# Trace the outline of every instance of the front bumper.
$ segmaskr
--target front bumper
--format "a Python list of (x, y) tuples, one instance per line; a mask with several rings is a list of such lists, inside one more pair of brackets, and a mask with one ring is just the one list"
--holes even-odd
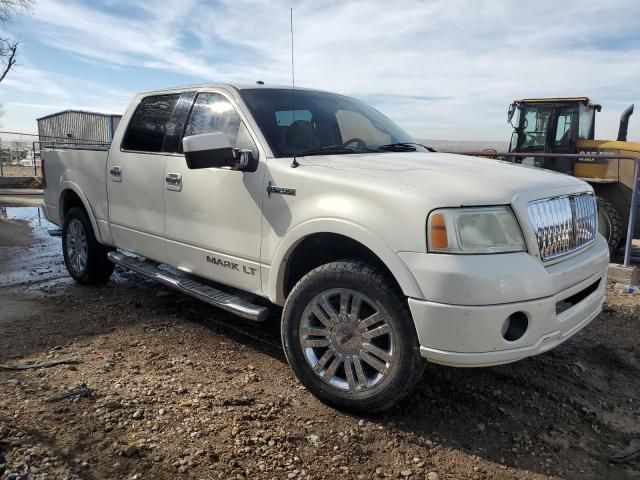
[[(606, 243), (603, 239), (573, 260), (546, 267), (538, 261), (534, 269), (520, 269), (523, 265), (517, 262), (510, 268), (505, 265), (497, 266), (503, 281), (494, 282), (490, 272), (496, 273), (496, 265), (489, 256), (485, 256), (486, 268), (483, 276), (478, 268), (475, 272), (475, 282), (468, 276), (469, 272), (459, 274), (457, 288), (452, 282), (446, 290), (447, 301), (457, 292), (462, 293), (458, 302), (409, 298), (409, 305), (418, 335), (422, 356), (432, 362), (451, 366), (476, 367), (507, 363), (550, 350), (575, 334), (596, 317), (601, 310), (605, 295), (608, 258)], [(518, 311), (527, 318), (527, 329), (521, 337), (513, 341), (505, 340), (504, 333), (507, 318)], [(530, 291), (539, 289), (544, 294), (535, 297), (529, 296)], [(504, 299), (501, 303), (492, 301), (501, 294)], [(481, 305), (479, 291), (487, 300)], [(520, 288), (520, 300), (513, 300)], [(441, 282), (449, 283), (446, 277), (440, 277)], [(471, 290), (472, 284), (476, 284), (476, 291)], [(459, 275), (467, 275), (462, 282)], [(536, 286), (531, 280), (536, 279)]]

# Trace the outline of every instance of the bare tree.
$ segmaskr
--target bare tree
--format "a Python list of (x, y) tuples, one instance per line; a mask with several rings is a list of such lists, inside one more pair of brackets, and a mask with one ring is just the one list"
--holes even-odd
[(16, 63), (16, 55), (18, 46), (18, 42), (8, 38), (0, 38), (0, 60), (2, 64), (0, 76), (0, 82), (2, 82), (8, 73)]
[[(17, 53), (19, 42), (10, 37), (0, 36), (0, 82), (2, 82), (8, 73), (14, 66), (17, 60)], [(31, 11), (35, 0), (0, 0), (0, 26), (4, 27), (11, 19), (13, 15), (21, 13), (25, 11)]]
[(26, 11), (30, 11), (32, 8), (35, 0), (0, 0), (0, 25), (4, 25), (10, 20), (13, 15)]

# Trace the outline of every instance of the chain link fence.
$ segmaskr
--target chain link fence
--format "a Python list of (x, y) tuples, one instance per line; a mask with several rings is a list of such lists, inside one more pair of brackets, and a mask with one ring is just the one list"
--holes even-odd
[(36, 134), (22, 132), (0, 131), (0, 177), (41, 177), (41, 151), (48, 146), (57, 146), (61, 147), (68, 146), (90, 148), (101, 148), (109, 144), (102, 141), (48, 136), (43, 137)]
[(29, 177), (38, 177), (41, 175), (40, 166), (40, 157), (38, 144), (39, 138), (37, 134), (21, 132), (0, 131), (0, 176)]

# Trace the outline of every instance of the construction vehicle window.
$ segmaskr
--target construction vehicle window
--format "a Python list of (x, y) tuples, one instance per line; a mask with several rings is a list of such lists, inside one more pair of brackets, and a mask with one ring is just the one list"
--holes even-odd
[(571, 135), (571, 131), (572, 121), (573, 115), (569, 114), (562, 114), (558, 116), (555, 140), (556, 145), (568, 145), (570, 141)]
[(552, 112), (552, 109), (548, 107), (537, 107), (527, 107), (523, 108), (522, 117), (523, 118), (522, 129), (523, 134), (522, 148), (540, 147), (544, 147), (546, 140), (546, 135), (547, 129)]
[(591, 133), (594, 116), (594, 109), (582, 104), (579, 107), (579, 128), (578, 137), (581, 139), (591, 139)]
[(512, 135), (509, 148), (509, 152), (513, 152), (516, 151), (517, 148), (518, 136), (517, 132), (513, 131)]

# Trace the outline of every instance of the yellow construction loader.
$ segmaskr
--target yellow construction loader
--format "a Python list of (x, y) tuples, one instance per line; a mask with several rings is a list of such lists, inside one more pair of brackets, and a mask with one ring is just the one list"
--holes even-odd
[[(596, 112), (601, 111), (601, 106), (592, 102), (586, 97), (566, 98), (516, 99), (509, 107), (508, 120), (514, 128), (508, 152), (521, 153), (552, 153), (558, 156), (546, 157), (512, 157), (514, 162), (552, 170), (581, 178), (591, 184), (597, 196), (599, 209), (599, 229), (608, 242), (612, 252), (619, 247), (627, 234), (635, 167), (633, 160), (618, 159), (566, 158), (561, 154), (594, 154), (640, 157), (640, 143), (627, 142), (627, 134), (629, 118), (633, 112), (633, 105), (627, 108), (621, 116), (617, 140), (594, 140)], [(640, 238), (640, 222), (636, 223), (634, 238)]]

